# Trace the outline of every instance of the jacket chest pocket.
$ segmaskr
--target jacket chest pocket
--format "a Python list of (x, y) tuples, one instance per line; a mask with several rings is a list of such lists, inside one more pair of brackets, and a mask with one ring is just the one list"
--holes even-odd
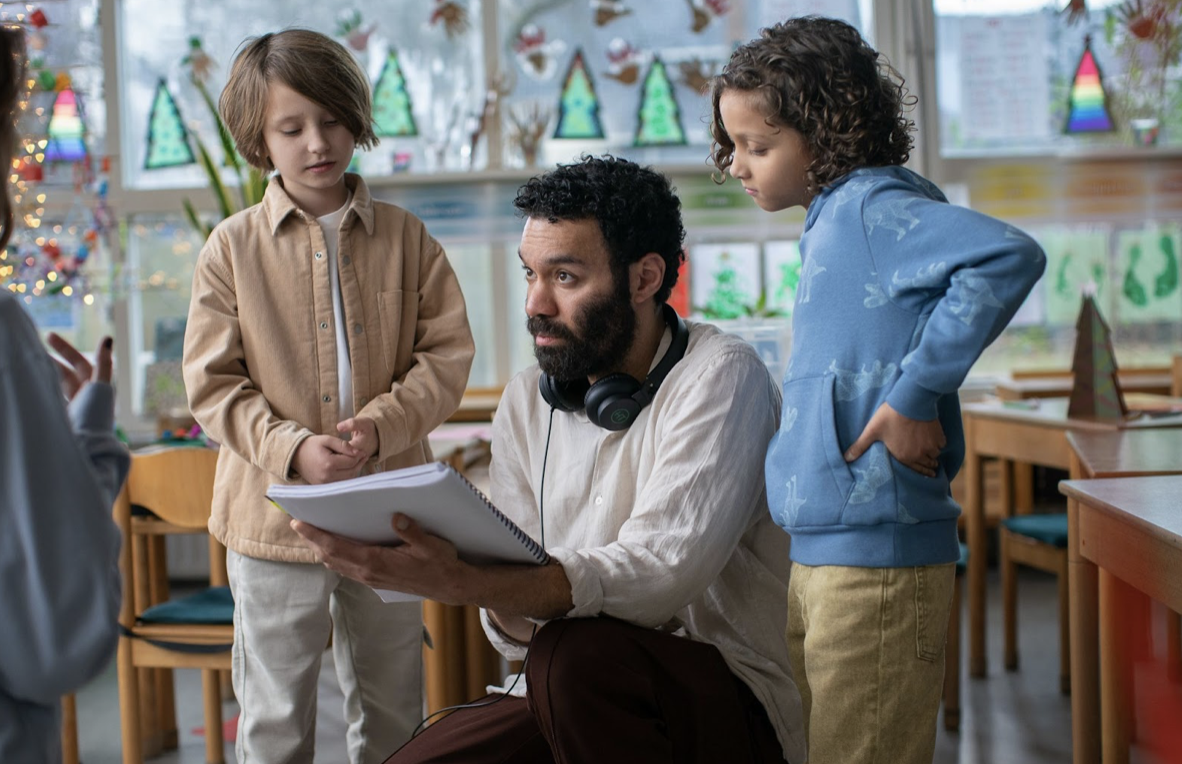
[(386, 372), (391, 380), (401, 377), (408, 369), (414, 345), (417, 320), (417, 292), (391, 291), (378, 293), (378, 312), (383, 360)]

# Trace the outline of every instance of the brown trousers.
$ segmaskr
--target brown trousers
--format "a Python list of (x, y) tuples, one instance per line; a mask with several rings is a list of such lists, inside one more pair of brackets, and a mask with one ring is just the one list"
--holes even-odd
[(535, 635), (526, 664), (527, 699), (498, 695), (485, 697), (486, 706), (459, 709), (426, 729), (388, 759), (387, 764), (445, 763), (482, 764), (575, 764), (579, 763), (654, 764), (665, 762), (692, 764), (784, 764), (782, 749), (765, 711), (750, 689), (731, 672), (714, 646), (605, 618), (556, 620), (548, 623)]

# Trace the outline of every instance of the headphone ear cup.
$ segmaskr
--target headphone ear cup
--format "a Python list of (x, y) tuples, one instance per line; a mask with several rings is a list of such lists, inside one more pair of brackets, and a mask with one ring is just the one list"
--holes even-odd
[(547, 374), (542, 373), (538, 380), (539, 391), (545, 402), (553, 408), (568, 413), (576, 411), (583, 407), (583, 401), (586, 390), (586, 382), (581, 385), (557, 380)]
[(641, 383), (626, 373), (616, 373), (600, 379), (587, 390), (584, 399), (584, 406), (589, 420), (598, 426), (611, 431), (625, 430), (640, 412), (642, 406), (632, 397), (641, 389)]

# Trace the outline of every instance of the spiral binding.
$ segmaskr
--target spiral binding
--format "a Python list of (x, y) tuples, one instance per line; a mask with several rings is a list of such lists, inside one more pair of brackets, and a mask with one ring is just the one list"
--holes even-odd
[(549, 564), (550, 557), (543, 547), (500, 511), (482, 491), (472, 483), (461, 473), (452, 466), (446, 465), (448, 469), (466, 485), (489, 509), (495, 518), (499, 520), (535, 558), (539, 564)]

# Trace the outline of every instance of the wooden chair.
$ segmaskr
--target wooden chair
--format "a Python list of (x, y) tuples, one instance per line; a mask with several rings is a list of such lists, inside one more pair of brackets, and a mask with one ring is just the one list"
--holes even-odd
[(1055, 574), (1058, 582), (1060, 661), (1060, 692), (1070, 694), (1070, 648), (1068, 567), (1067, 556), (1068, 526), (1066, 513), (1013, 516), (1003, 520), (999, 531), (1000, 541), (999, 563), (1003, 594), (1004, 644), (1005, 667), (1009, 670), (1017, 670), (1019, 662), (1017, 644), (1017, 566), (1022, 564)]
[[(473, 606), (456, 606), (425, 600), (423, 606), (424, 623), (431, 640), (424, 648), (425, 684), (427, 711), (429, 715), (448, 707), (471, 701), (484, 695), (486, 686), (501, 682), (500, 656), (488, 641), (479, 620), (479, 609)], [(491, 454), (489, 441), (476, 440), (454, 450), (442, 459), (479, 486), (484, 483)]]
[(960, 702), (960, 634), (962, 582), (967, 568), (969, 550), (966, 544), (960, 543), (960, 556), (957, 562), (946, 644), (943, 694), (944, 716), (944, 726), (947, 731), (958, 731), (961, 713)]
[(154, 755), (164, 748), (176, 746), (171, 676), (172, 668), (201, 668), (205, 714), (206, 760), (212, 764), (223, 760), (221, 672), (230, 670), (231, 660), (233, 604), (229, 594), (224, 548), (210, 536), (210, 587), (182, 599), (168, 599), (163, 540), (166, 535), (205, 533), (210, 514), (217, 452), (199, 447), (177, 447), (133, 454), (128, 480), (115, 505), (114, 516), (125, 538), (120, 556), (123, 573), (123, 604), (120, 615), (121, 634), (117, 657), (124, 764), (140, 764), (146, 755)]

